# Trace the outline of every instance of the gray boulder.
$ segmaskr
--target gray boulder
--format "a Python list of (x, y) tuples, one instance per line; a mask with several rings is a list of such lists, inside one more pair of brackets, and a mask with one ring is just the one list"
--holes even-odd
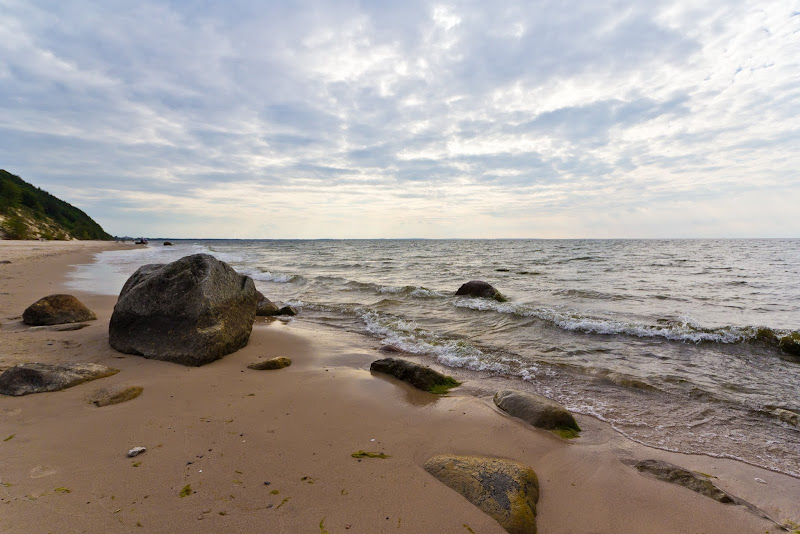
[(239, 274), (228, 265), (207, 254), (197, 254), (182, 258), (170, 264), (145, 265), (137, 270), (128, 280), (123, 287), (109, 324), (109, 344), (120, 352), (192, 366), (200, 366), (214, 361), (247, 345), (256, 311), (256, 290), (251, 278)]
[(405, 381), (422, 390), (437, 394), (444, 393), (451, 388), (461, 384), (451, 377), (438, 372), (430, 368), (405, 360), (396, 358), (385, 358), (372, 362), (370, 370), (391, 375), (401, 380)]
[(711, 498), (721, 503), (736, 503), (735, 499), (715, 486), (712, 482), (705, 477), (675, 465), (653, 459), (641, 461), (635, 464), (636, 469), (642, 472), (647, 473), (661, 480), (680, 485), (701, 494)]
[(490, 284), (486, 282), (477, 280), (473, 280), (461, 285), (459, 289), (456, 292), (456, 296), (467, 296), (493, 299), (501, 302), (505, 302), (506, 298)]
[(537, 476), (533, 469), (525, 465), (511, 460), (481, 457), (439, 455), (428, 460), (424, 465), (424, 469), (447, 486), (461, 494), (471, 503), (493, 518), (508, 532), (514, 534), (533, 534), (537, 533), (536, 522), (536, 507), (539, 497), (539, 486)]
[(0, 374), (0, 394), (14, 396), (18, 396), (36, 393), (62, 390), (89, 381), (110, 376), (116, 374), (119, 370), (93, 363), (71, 363), (61, 364), (23, 363), (10, 368)]
[(509, 389), (498, 391), (494, 396), (494, 403), (502, 410), (529, 423), (533, 426), (540, 428), (565, 432), (565, 437), (574, 437), (573, 433), (579, 432), (580, 428), (571, 413), (564, 407), (558, 403), (546, 397), (536, 394)]
[(63, 294), (57, 294), (44, 297), (28, 307), (23, 313), (23, 323), (36, 326), (47, 325), (53, 325), (79, 322), (97, 319), (96, 315), (75, 297), (71, 295)]
[(278, 306), (271, 301), (259, 291), (256, 291), (257, 296), (256, 313), (257, 316), (274, 316), (278, 314), (279, 310)]

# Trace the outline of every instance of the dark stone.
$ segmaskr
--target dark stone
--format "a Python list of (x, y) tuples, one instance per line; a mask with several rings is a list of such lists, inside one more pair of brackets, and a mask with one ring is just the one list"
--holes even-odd
[(292, 362), (290, 358), (284, 357), (277, 357), (253, 363), (248, 365), (248, 368), (256, 370), (272, 370), (281, 369), (290, 366)]
[(96, 315), (84, 305), (75, 297), (71, 295), (61, 294), (55, 294), (43, 298), (28, 307), (23, 313), (23, 323), (30, 325), (52, 325), (79, 322), (96, 319)]
[(554, 401), (541, 395), (508, 389), (499, 391), (494, 396), (494, 402), (499, 408), (513, 416), (521, 419), (536, 427), (550, 430), (561, 429), (570, 429), (576, 431), (580, 431), (579, 427), (571, 413), (565, 407)]
[(537, 533), (536, 522), (536, 507), (539, 497), (539, 487), (537, 475), (531, 467), (514, 461), (494, 458), (439, 455), (428, 460), (424, 465), (424, 469), (447, 486), (461, 494), (471, 503), (493, 518), (508, 532), (514, 534), (533, 534)]
[(0, 394), (15, 396), (44, 392), (56, 391), (72, 387), (85, 382), (113, 375), (119, 372), (119, 370), (93, 363), (71, 363), (61, 364), (23, 363), (10, 368), (0, 374)]
[(109, 326), (109, 344), (120, 352), (192, 366), (200, 366), (214, 361), (247, 345), (256, 311), (256, 290), (251, 278), (239, 274), (226, 264), (207, 254), (197, 254), (182, 258), (170, 264), (142, 265), (125, 283), (113, 312)]
[(173, 243), (169, 241), (165, 241), (163, 244), (163, 246), (173, 246)]
[(718, 488), (705, 477), (675, 465), (660, 461), (651, 459), (642, 461), (635, 464), (637, 470), (650, 474), (661, 480), (683, 486), (691, 490), (711, 498), (721, 503), (736, 503), (735, 499), (723, 491)]
[(296, 316), (298, 312), (297, 311), (294, 307), (290, 306), (287, 305), (279, 309), (276, 315), (285, 316)]
[(0, 264), (10, 264), (13, 263), (9, 260), (0, 260)]
[(279, 310), (278, 306), (271, 301), (259, 291), (256, 291), (257, 297), (257, 303), (256, 316), (273, 316), (278, 314)]
[(468, 296), (493, 299), (502, 302), (506, 301), (505, 297), (491, 285), (486, 282), (477, 280), (473, 280), (462, 285), (456, 292), (456, 296)]
[(435, 393), (445, 393), (448, 389), (461, 385), (457, 381), (450, 377), (432, 369), (406, 360), (395, 358), (386, 358), (372, 362), (369, 370), (388, 374), (411, 384), (419, 389)]

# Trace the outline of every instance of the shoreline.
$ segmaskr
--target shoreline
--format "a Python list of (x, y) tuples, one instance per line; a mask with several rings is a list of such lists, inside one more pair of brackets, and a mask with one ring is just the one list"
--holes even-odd
[[(777, 526), (738, 506), (721, 504), (681, 487), (648, 478), (626, 464), (651, 457), (712, 475), (718, 487), (756, 506), (778, 521), (800, 521), (800, 480), (735, 460), (669, 452), (637, 444), (594, 417), (577, 415), (582, 437), (568, 442), (500, 413), (484, 394), (484, 380), (470, 380), (446, 397), (436, 397), (367, 370), (371, 361), (383, 357), (366, 338), (302, 323), (258, 319), (247, 347), (205, 367), (191, 368), (117, 353), (107, 344), (107, 325), (116, 297), (71, 291), (99, 316), (89, 327), (73, 332), (31, 331), (16, 319), (30, 303), (47, 294), (62, 292), (67, 266), (88, 261), (96, 250), (79, 246), (52, 256), (45, 245), (41, 252), (0, 266), (0, 347), (0, 370), (23, 361), (90, 361), (119, 368), (120, 374), (59, 392), (0, 398), (0, 440), (13, 433), (14, 439), (0, 443), (6, 461), (0, 467), (0, 531), (46, 532), (58, 524), (71, 530), (137, 531), (137, 521), (147, 531), (188, 530), (198, 532), (267, 530), (293, 532), (327, 529), (331, 532), (468, 532), (503, 532), (498, 524), (428, 474), (420, 466), (438, 453), (473, 454), (510, 458), (532, 466), (539, 476), (541, 491), (537, 523), (540, 532), (731, 532), (779, 532)], [(143, 396), (129, 402), (100, 409), (86, 402), (86, 395), (114, 383), (144, 386)], [(245, 366), (256, 359), (281, 355), (292, 357), (293, 366), (277, 372), (249, 371)], [(349, 456), (356, 450), (382, 450), (392, 458), (357, 461)], [(143, 444), (149, 451), (134, 461), (124, 456), (128, 448)], [(177, 494), (188, 482), (196, 492), (183, 499)], [(452, 374), (460, 371), (431, 365)]]

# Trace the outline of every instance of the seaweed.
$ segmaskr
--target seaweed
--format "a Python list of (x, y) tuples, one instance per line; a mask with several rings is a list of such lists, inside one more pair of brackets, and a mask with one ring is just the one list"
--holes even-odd
[(191, 495), (192, 491), (191, 484), (186, 484), (182, 489), (179, 494), (180, 498), (183, 498), (188, 496)]
[(71, 493), (71, 490), (65, 487), (59, 487), (54, 489), (55, 492), (64, 494), (65, 493)]
[(277, 509), (281, 507), (287, 502), (291, 499), (291, 497), (287, 497), (283, 499), (283, 501), (275, 508)]
[(379, 452), (370, 452), (362, 450), (358, 451), (353, 453), (352, 452), (351, 457), (356, 458), (375, 458), (386, 459), (391, 457), (382, 452), (378, 453)]
[(564, 439), (574, 439), (580, 436), (579, 435), (580, 429), (577, 430), (573, 428), (565, 427), (557, 427), (557, 428), (550, 430), (555, 434), (559, 436)]
[(14, 438), (16, 435), (17, 434), (13, 434), (2, 440), (5, 442), (7, 442)]
[(324, 528), (324, 522), (325, 518), (323, 517), (319, 525), (320, 530), (320, 534), (330, 534), (330, 532)]

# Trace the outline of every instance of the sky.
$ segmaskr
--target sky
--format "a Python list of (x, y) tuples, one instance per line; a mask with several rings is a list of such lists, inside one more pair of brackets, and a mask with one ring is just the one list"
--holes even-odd
[(202, 238), (545, 238), (800, 237), (800, 0), (580, 1), (427, 2), (407, 1), (77, 1), (0, 0), (0, 166), (86, 211), (112, 235)]

